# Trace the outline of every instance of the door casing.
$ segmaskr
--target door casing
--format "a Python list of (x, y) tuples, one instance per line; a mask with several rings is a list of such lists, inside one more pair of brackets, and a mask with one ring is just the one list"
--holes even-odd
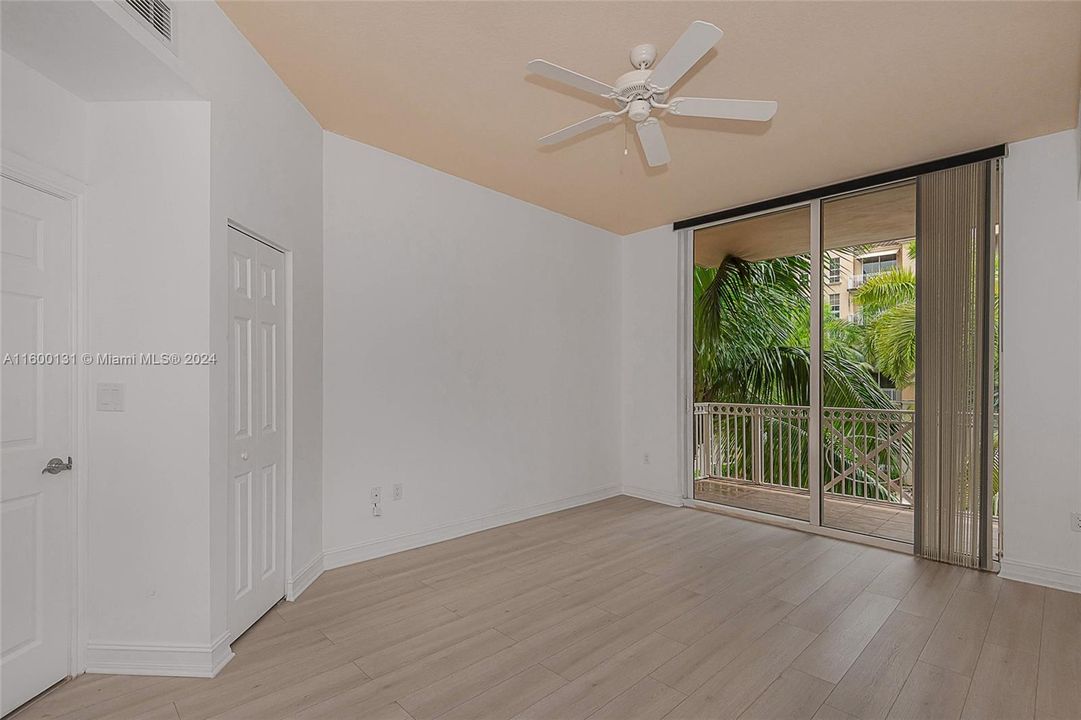
[[(69, 408), (70, 436), (74, 442), (71, 476), (72, 490), (68, 510), (69, 538), (72, 566), (69, 578), (70, 625), (68, 676), (82, 674), (86, 665), (87, 628), (85, 620), (85, 590), (87, 586), (87, 489), (90, 470), (87, 433), (89, 408), (90, 366), (81, 362), (71, 367), (73, 389)], [(4, 148), (0, 157), (0, 175), (14, 181), (63, 200), (69, 204), (71, 215), (72, 270), (71, 275), (71, 346), (76, 356), (81, 357), (89, 346), (88, 339), (85, 231), (84, 227), (85, 183)]]

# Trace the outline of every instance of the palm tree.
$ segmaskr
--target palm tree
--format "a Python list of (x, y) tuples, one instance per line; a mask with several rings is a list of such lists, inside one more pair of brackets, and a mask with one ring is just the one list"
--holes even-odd
[(866, 319), (865, 342), (865, 353), (869, 362), (901, 389), (914, 381), (916, 362), (916, 277), (912, 269), (896, 268), (889, 271), (869, 277), (853, 294), (853, 301), (860, 306)]
[[(805, 255), (752, 262), (729, 256), (717, 268), (695, 267), (694, 279), (695, 401), (802, 406), (810, 406), (811, 355), (809, 345), (809, 291), (810, 261)], [(827, 407), (890, 409), (893, 403), (876, 381), (873, 368), (862, 355), (862, 327), (827, 315), (823, 317), (822, 400)], [(795, 419), (768, 416), (761, 421), (763, 456), (773, 463), (788, 463), (795, 467), (806, 467), (810, 440), (806, 425)], [(748, 477), (752, 437), (748, 416), (741, 416), (716, 434), (713, 441), (719, 464), (736, 477)], [(822, 445), (827, 467), (846, 467), (854, 463), (857, 450), (827, 432)], [(855, 468), (847, 489), (852, 495), (870, 491), (879, 484), (878, 475)], [(847, 424), (857, 448), (870, 440), (866, 429), (858, 420)], [(892, 465), (898, 460), (892, 455), (884, 460)], [(768, 449), (780, 446), (784, 449), (776, 454)], [(805, 487), (807, 478), (801, 477), (800, 484)]]
[[(729, 255), (717, 268), (695, 267), (694, 310), (696, 401), (801, 405), (809, 405), (810, 357), (808, 329), (810, 260), (804, 255), (751, 262)], [(824, 345), (822, 359), (824, 405), (838, 407), (892, 408), (889, 397), (879, 388), (871, 368), (852, 341), (860, 331), (850, 323), (831, 317), (824, 321)]]

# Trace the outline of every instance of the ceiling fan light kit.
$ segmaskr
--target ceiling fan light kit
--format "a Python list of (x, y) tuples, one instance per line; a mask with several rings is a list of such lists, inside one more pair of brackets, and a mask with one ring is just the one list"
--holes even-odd
[(619, 110), (601, 113), (540, 138), (538, 142), (544, 145), (556, 144), (600, 126), (617, 122), (625, 116), (634, 122), (647, 163), (653, 167), (669, 164), (670, 156), (658, 117), (669, 113), (678, 116), (754, 121), (769, 121), (777, 111), (776, 101), (738, 100), (711, 98), (678, 97), (668, 101), (670, 89), (722, 38), (723, 32), (713, 24), (695, 20), (658, 63), (656, 46), (649, 44), (640, 44), (631, 49), (629, 58), (634, 70), (621, 75), (612, 86), (541, 59), (533, 60), (526, 65), (531, 72), (614, 101)]

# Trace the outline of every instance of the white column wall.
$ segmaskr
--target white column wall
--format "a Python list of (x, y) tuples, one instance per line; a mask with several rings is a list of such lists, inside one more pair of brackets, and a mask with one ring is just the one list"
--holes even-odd
[[(141, 646), (210, 645), (209, 492), (206, 480), (209, 376), (208, 367), (92, 366), (88, 402), (96, 382), (125, 384), (125, 412), (96, 412), (91, 406), (88, 416), (88, 606), (89, 663), (92, 669), (107, 669), (116, 658), (109, 648), (118, 645)], [(85, 205), (88, 349), (89, 353), (206, 352), (210, 293), (206, 236), (210, 204), (210, 106), (202, 102), (117, 102), (89, 104), (89, 174)]]
[(1002, 328), (1001, 374), (1002, 392), (1002, 500), (1004, 556), (1001, 563), (1004, 576), (1081, 592), (1081, 532), (1071, 532), (1071, 513), (1081, 513), (1081, 359), (1081, 202), (1079, 198), (1079, 155), (1077, 131), (1067, 131), (1011, 144), (1004, 168)]
[(622, 413), (621, 470), (624, 493), (673, 505), (682, 504), (683, 489), (679, 478), (680, 454), (678, 427), (680, 422), (679, 351), (677, 344), (679, 301), (679, 250), (676, 233), (667, 225), (624, 237), (622, 253), (621, 400)]

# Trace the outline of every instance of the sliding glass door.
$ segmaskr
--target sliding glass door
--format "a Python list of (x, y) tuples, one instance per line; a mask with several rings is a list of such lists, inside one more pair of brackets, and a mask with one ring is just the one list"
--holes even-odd
[[(908, 183), (736, 220), (694, 232), (695, 465), (694, 498), (903, 542), (912, 543), (912, 491), (915, 301), (915, 187)], [(911, 330), (912, 337), (899, 335), (899, 328)]]
[(695, 499), (801, 520), (811, 519), (808, 487), (811, 380), (811, 212), (806, 205), (751, 217), (697, 231), (694, 237), (694, 387)]
[(821, 357), (822, 397), (821, 420), (821, 525), (911, 544), (913, 537), (914, 447), (916, 336), (916, 182), (910, 181), (821, 201), (821, 225), (823, 315)]
[[(987, 567), (994, 553), (998, 504), (997, 383), (998, 165), (992, 160), (719, 222), (693, 231), (694, 499), (801, 521), (832, 532), (871, 536), (893, 546), (909, 545), (925, 556)], [(916, 267), (924, 251), (931, 284), (925, 288)]]

